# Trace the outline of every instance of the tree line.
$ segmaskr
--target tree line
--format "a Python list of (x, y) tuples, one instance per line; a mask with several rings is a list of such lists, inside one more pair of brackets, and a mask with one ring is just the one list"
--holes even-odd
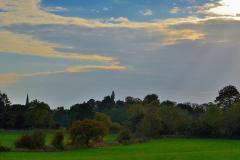
[(21, 129), (45, 129), (72, 128), (78, 124), (83, 124), (88, 125), (89, 123), (99, 125), (98, 122), (103, 122), (110, 132), (120, 132), (122, 137), (128, 139), (133, 136), (135, 137), (148, 138), (156, 138), (167, 135), (174, 135), (196, 137), (219, 137), (236, 138), (240, 137), (240, 96), (239, 92), (235, 86), (229, 85), (220, 90), (214, 102), (202, 104), (184, 103), (177, 103), (169, 100), (161, 102), (157, 94), (147, 94), (143, 100), (132, 97), (126, 97), (124, 101), (116, 100), (114, 90), (111, 95), (104, 97), (102, 101), (97, 101), (91, 98), (89, 101), (73, 105), (68, 109), (59, 106), (57, 109), (51, 109), (47, 103), (34, 100), (23, 105), (12, 104), (8, 98), (7, 94), (0, 92), (0, 128), (5, 129), (12, 129), (16, 130)]

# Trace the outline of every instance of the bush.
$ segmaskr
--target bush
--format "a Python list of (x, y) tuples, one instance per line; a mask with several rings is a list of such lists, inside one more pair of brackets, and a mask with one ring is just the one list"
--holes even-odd
[(56, 149), (60, 149), (60, 150), (64, 149), (64, 141), (63, 143), (64, 139), (64, 132), (60, 130), (56, 132), (54, 136), (51, 145), (52, 143), (52, 147), (53, 145)]
[(11, 151), (11, 149), (5, 146), (2, 146), (0, 143), (0, 152), (7, 152)]
[(18, 139), (15, 144), (15, 147), (18, 148), (31, 149), (35, 149), (34, 142), (33, 143), (33, 138), (29, 135), (24, 135)]
[(132, 137), (131, 133), (129, 129), (123, 129), (119, 134), (117, 138), (117, 141), (121, 143), (125, 143), (124, 144), (130, 143), (130, 142), (132, 138)]
[(123, 126), (121, 124), (117, 123), (112, 123), (112, 125), (110, 127), (111, 132), (115, 133), (120, 132), (123, 128)]
[(99, 136), (97, 137), (96, 137), (90, 140), (89, 142), (89, 146), (92, 147), (103, 147), (104, 145), (104, 141), (102, 137), (103, 136)]
[(110, 127), (112, 123), (112, 122), (111, 118), (106, 114), (104, 113), (97, 112), (95, 117), (95, 121), (96, 120), (100, 122), (102, 122), (108, 127)]
[(41, 131), (34, 131), (31, 136), (32, 136), (34, 144), (37, 150), (38, 149), (44, 149), (45, 147), (45, 134)]
[(35, 131), (30, 135), (24, 135), (17, 140), (15, 144), (16, 149), (17, 148), (26, 149), (34, 150), (35, 149), (44, 149), (45, 147), (45, 135), (40, 131)]
[(104, 123), (99, 122), (95, 120), (91, 120), (85, 119), (87, 120), (78, 121), (74, 122), (70, 129), (70, 133), (71, 143), (74, 147), (79, 147), (83, 145), (88, 146), (89, 146), (90, 139), (91, 140), (92, 140), (100, 136), (101, 137), (102, 137), (108, 133), (108, 127), (106, 127)]

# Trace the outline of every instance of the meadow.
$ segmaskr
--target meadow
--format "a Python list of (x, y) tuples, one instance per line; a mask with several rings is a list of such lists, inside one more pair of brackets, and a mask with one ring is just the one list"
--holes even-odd
[[(69, 151), (57, 152), (18, 152), (0, 153), (0, 160), (45, 160), (43, 159), (50, 160), (110, 160), (164, 160), (230, 160), (235, 160), (240, 159), (240, 140), (214, 139), (204, 139), (170, 138), (163, 138), (156, 140), (152, 140), (145, 143), (127, 145), (111, 146), (100, 148), (94, 148), (73, 150)], [(23, 132), (6, 132), (0, 131), (0, 139), (1, 143), (10, 147), (14, 147), (14, 141), (20, 135), (25, 133)], [(52, 135), (51, 133), (48, 133), (46, 140), (48, 145), (50, 143)], [(107, 136), (105, 141), (110, 141), (114, 140), (115, 136)]]

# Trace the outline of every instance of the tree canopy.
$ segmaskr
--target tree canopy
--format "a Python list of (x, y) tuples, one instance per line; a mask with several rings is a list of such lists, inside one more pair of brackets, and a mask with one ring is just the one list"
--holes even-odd
[[(168, 100), (166, 100), (161, 103), (157, 94), (149, 94), (145, 96), (143, 100), (129, 96), (125, 98), (125, 101), (116, 99), (114, 90), (110, 95), (105, 96), (102, 100), (91, 99), (85, 102), (75, 104), (68, 108), (64, 107), (59, 107), (53, 110), (47, 103), (36, 100), (30, 101), (27, 105), (11, 104), (8, 98), (7, 94), (0, 92), (0, 129), (41, 129), (72, 128), (72, 140), (78, 142), (78, 136), (85, 139), (84, 144), (87, 145), (90, 140), (96, 138), (96, 136), (103, 136), (106, 132), (108, 130), (116, 132), (125, 128), (133, 135), (139, 137), (155, 138), (164, 135), (179, 135), (205, 137), (240, 137), (240, 108), (239, 93), (236, 87), (229, 85), (220, 90), (216, 98), (215, 103), (211, 102), (202, 104), (188, 103), (179, 103)], [(74, 137), (76, 131), (78, 135)]]
[(225, 87), (219, 91), (219, 94), (215, 101), (216, 103), (224, 108), (230, 107), (233, 104), (240, 100), (240, 96), (239, 92), (235, 86), (230, 85)]

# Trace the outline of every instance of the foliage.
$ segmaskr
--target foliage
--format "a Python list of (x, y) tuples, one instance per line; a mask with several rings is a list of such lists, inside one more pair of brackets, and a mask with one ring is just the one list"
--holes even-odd
[(4, 146), (0, 144), (0, 152), (8, 152), (12, 150), (8, 147)]
[(64, 109), (64, 107), (58, 107), (57, 109), (53, 110), (53, 120), (55, 121), (56, 125), (56, 127), (65, 127), (65, 128), (69, 127), (70, 123), (70, 115), (69, 110)]
[(129, 126), (132, 131), (132, 132), (136, 132), (137, 128), (137, 125), (141, 122), (144, 117), (145, 110), (144, 105), (139, 103), (140, 104), (133, 104), (133, 105), (129, 107), (128, 112)]
[(103, 113), (107, 113), (105, 114), (109, 115), (113, 122), (122, 123), (126, 123), (128, 121), (128, 117), (127, 112), (128, 108), (126, 106), (122, 106), (120, 107), (116, 107), (108, 110)]
[(224, 131), (225, 135), (225, 136), (230, 137), (240, 137), (240, 103), (237, 103), (235, 104), (225, 112), (224, 117), (223, 124), (223, 128), (225, 132)]
[(95, 114), (93, 106), (88, 103), (83, 103), (81, 104), (76, 104), (72, 106), (71, 105), (70, 112), (70, 116), (71, 122), (77, 121), (78, 120), (89, 119), (93, 119), (95, 116)]
[(196, 122), (192, 124), (190, 130), (192, 130), (192, 135), (198, 136), (201, 137), (220, 137), (222, 134), (223, 133), (221, 127), (223, 121), (224, 115), (223, 111), (219, 108), (217, 106), (213, 106), (209, 108), (208, 108), (206, 112), (200, 115), (200, 116)]
[(106, 114), (104, 113), (97, 112), (95, 118), (96, 121), (101, 122), (105, 124), (105, 126), (110, 127), (112, 125), (112, 121), (110, 117)]
[(29, 107), (26, 114), (26, 118), (27, 118), (26, 122), (26, 126), (29, 128), (51, 128), (55, 125), (53, 119), (51, 110), (48, 104), (47, 104), (43, 102), (37, 101), (39, 100), (35, 100), (31, 102), (30, 102), (28, 106), (30, 106)]
[(55, 134), (53, 138), (51, 143), (52, 145), (53, 146), (57, 149), (61, 150), (64, 149), (64, 132), (62, 130), (58, 130)]
[(126, 104), (130, 105), (140, 103), (142, 102), (142, 100), (138, 98), (130, 97), (132, 96), (127, 96), (125, 99)]
[(228, 86), (227, 86), (220, 90), (219, 93), (218, 98), (217, 96), (215, 102), (217, 103), (224, 108), (230, 107), (232, 105), (240, 100), (240, 96), (239, 92), (236, 88), (235, 86), (230, 85)]
[(100, 136), (102, 137), (106, 135), (108, 133), (108, 129), (105, 125), (104, 123), (94, 120), (84, 119), (86, 120), (78, 121), (74, 122), (71, 127), (70, 130), (71, 145), (78, 147), (82, 145), (89, 146), (89, 141)]
[(145, 96), (144, 100), (143, 101), (144, 104), (148, 104), (153, 103), (160, 104), (160, 100), (158, 99), (158, 95), (154, 94), (149, 95)]
[(24, 135), (22, 136), (16, 141), (15, 146), (16, 148), (27, 149), (31, 149), (29, 150), (36, 149), (44, 149), (45, 147), (45, 136), (43, 132), (39, 131), (35, 131), (30, 135)]
[(129, 143), (132, 138), (131, 131), (130, 130), (125, 128), (126, 129), (121, 130), (121, 131), (118, 136), (117, 139), (118, 142), (126, 144), (127, 143)]
[(117, 123), (112, 123), (110, 127), (111, 132), (115, 133), (119, 132), (124, 128), (121, 124)]
[(162, 122), (162, 118), (158, 115), (160, 115), (160, 109), (157, 107), (152, 107), (145, 109), (145, 112), (143, 114), (143, 118), (137, 123), (135, 132), (137, 136), (144, 137), (149, 137), (156, 138), (160, 136), (163, 129)]
[(0, 90), (0, 111), (5, 107), (10, 106), (11, 103), (6, 93), (2, 93)]
[(176, 106), (176, 102), (171, 101), (167, 100), (165, 102), (164, 100), (161, 104), (161, 106), (168, 106), (166, 107), (170, 106), (168, 107), (175, 106)]
[(15, 146), (17, 148), (32, 149), (36, 149), (34, 144), (33, 139), (30, 135), (24, 135), (22, 136), (16, 141)]
[[(178, 103), (167, 100), (161, 103), (157, 94), (147, 94), (143, 100), (129, 96), (125, 98), (125, 102), (120, 100), (116, 101), (115, 93), (114, 91), (109, 95), (105, 96), (102, 101), (97, 101), (91, 98), (89, 101), (73, 105), (68, 109), (61, 107), (52, 110), (47, 103), (36, 100), (32, 101), (26, 105), (11, 105), (6, 94), (0, 93), (0, 128), (7, 129), (33, 129), (37, 128), (42, 129), (54, 129), (63, 127), (67, 128), (77, 121), (80, 122), (85, 121), (82, 125), (88, 126), (88, 128), (81, 128), (81, 134), (72, 137), (72, 143), (78, 145), (81, 143), (86, 145), (95, 138), (99, 140), (102, 138), (96, 138), (97, 135), (92, 134), (88, 136), (89, 132), (96, 132), (101, 136), (103, 136), (99, 128), (100, 125), (106, 130), (110, 129), (112, 133), (117, 133), (124, 127), (128, 127), (135, 137), (157, 138), (166, 135), (176, 135), (198, 137), (240, 137), (240, 110), (239, 93), (235, 86), (227, 86), (220, 90), (215, 104), (211, 102), (202, 104), (184, 103)], [(88, 123), (84, 120), (88, 118)]]
[(178, 108), (173, 106), (171, 107), (166, 107), (164, 106), (160, 108), (159, 115), (160, 113), (159, 117), (161, 117), (162, 121), (162, 134), (172, 135), (183, 134), (185, 133), (187, 129), (190, 124), (191, 120), (187, 112)]
[(191, 121), (190, 117), (187, 112), (181, 109), (174, 106), (161, 106), (151, 103), (146, 105), (142, 104), (139, 104), (131, 106), (128, 112), (129, 116), (130, 123), (130, 127), (134, 133), (138, 136), (155, 138), (165, 134), (166, 135), (174, 134), (172, 135), (180, 134), (184, 134), (189, 126)]

